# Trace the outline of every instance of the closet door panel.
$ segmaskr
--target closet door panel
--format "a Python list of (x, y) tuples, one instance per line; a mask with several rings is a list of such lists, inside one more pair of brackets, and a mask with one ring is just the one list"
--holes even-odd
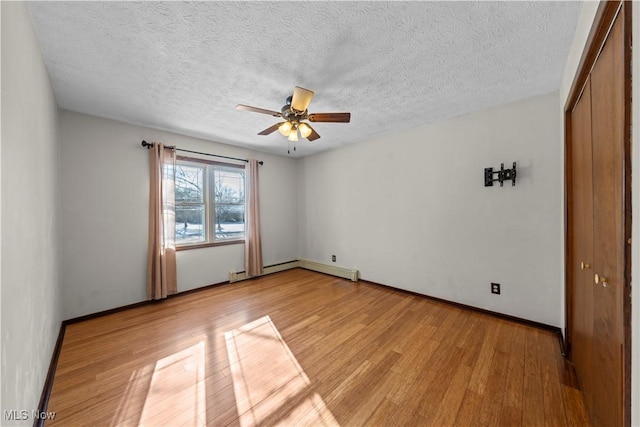
[(585, 400), (588, 407), (592, 406), (592, 364), (593, 306), (593, 194), (592, 169), (591, 87), (588, 79), (581, 97), (571, 114), (572, 131), (571, 142), (571, 181), (572, 185), (570, 219), (570, 243), (572, 250), (571, 268), (573, 304), (571, 312), (573, 361), (584, 392)]
[(623, 203), (624, 109), (624, 89), (622, 28), (623, 22), (619, 16), (591, 73), (593, 168), (594, 272), (593, 293), (594, 303), (593, 350), (592, 419), (595, 425), (622, 425), (623, 393), (622, 355), (623, 349), (623, 320), (624, 252)]

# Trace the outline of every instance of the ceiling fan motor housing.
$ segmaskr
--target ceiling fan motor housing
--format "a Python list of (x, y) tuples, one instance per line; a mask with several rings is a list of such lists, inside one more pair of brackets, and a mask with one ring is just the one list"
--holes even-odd
[(307, 110), (303, 111), (304, 112), (299, 112), (293, 109), (292, 109), (290, 105), (285, 105), (281, 108), (281, 112), (284, 119), (288, 121), (298, 121), (303, 120), (307, 118)]

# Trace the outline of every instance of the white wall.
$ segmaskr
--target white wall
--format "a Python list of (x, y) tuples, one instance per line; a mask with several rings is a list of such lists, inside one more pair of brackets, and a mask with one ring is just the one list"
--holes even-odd
[(599, 1), (583, 1), (574, 36), (568, 55), (564, 73), (562, 77), (560, 91), (560, 102), (563, 108), (569, 94), (573, 81), (578, 70), (579, 62), (581, 58), (599, 5)]
[(61, 323), (61, 303), (58, 273), (58, 222), (59, 214), (57, 171), (58, 150), (55, 101), (26, 5), (22, 3), (2, 2), (2, 47), (2, 103), (1, 228), (2, 319), (1, 408), (2, 425), (22, 424), (29, 425), (33, 423), (31, 419), (15, 423), (4, 419), (4, 410), (31, 411), (37, 407)]
[[(72, 318), (146, 300), (146, 274), (149, 170), (148, 151), (139, 145), (142, 140), (157, 141), (187, 149), (244, 158), (252, 156), (266, 162), (260, 169), (263, 258), (266, 265), (297, 259), (296, 170), (295, 159), (254, 152), (244, 149), (63, 110), (60, 114), (62, 221), (62, 260), (61, 279), (64, 285), (64, 318)], [(183, 291), (228, 280), (229, 270), (244, 270), (244, 246), (240, 244), (177, 252), (178, 290)]]
[[(555, 326), (560, 325), (562, 285), (559, 279), (562, 260), (562, 206), (558, 202), (562, 190), (559, 131), (560, 122), (557, 114), (558, 94), (553, 93), (384, 137), (303, 159), (299, 167), (300, 239), (301, 257), (329, 263), (331, 254), (337, 255), (339, 265), (358, 268), (364, 279)], [(484, 188), (483, 177), (484, 167), (510, 167), (513, 161), (518, 161), (518, 181), (516, 186)], [(502, 283), (502, 295), (490, 294), (490, 282)]]

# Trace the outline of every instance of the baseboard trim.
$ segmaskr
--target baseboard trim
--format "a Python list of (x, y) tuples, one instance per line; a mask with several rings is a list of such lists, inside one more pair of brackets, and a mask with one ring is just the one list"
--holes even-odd
[(361, 280), (362, 282), (382, 287), (435, 301), (443, 303), (467, 310), (472, 311), (491, 316), (543, 330), (557, 334), (560, 340), (560, 345), (562, 354), (564, 357), (564, 348), (561, 330), (559, 327), (554, 326), (518, 317), (481, 308), (436, 297), (383, 284), (366, 280)]
[[(41, 414), (47, 411), (49, 401), (53, 385), (56, 370), (66, 329), (66, 322), (62, 321), (60, 327), (58, 337), (55, 345), (47, 374), (38, 407), (38, 412)], [(45, 419), (35, 417), (33, 425), (35, 427), (43, 427), (45, 424)]]
[(170, 299), (182, 297), (197, 292), (202, 291), (219, 286), (228, 284), (230, 283), (226, 281), (208, 285), (166, 296), (167, 298), (155, 300), (146, 300), (98, 312), (69, 319), (64, 321), (68, 325), (93, 319), (128, 310), (152, 304), (158, 304)]
[(557, 335), (559, 343), (561, 355), (565, 358), (567, 358), (568, 354), (568, 353), (564, 336), (561, 329), (559, 328), (558, 327)]
[[(171, 299), (178, 298), (209, 289), (229, 284), (228, 280), (227, 281), (220, 282), (199, 287), (183, 291), (172, 295), (168, 295), (166, 299)], [(149, 301), (147, 302), (160, 302), (164, 301), (162, 298), (161, 300)]]
[(101, 317), (131, 309), (132, 309), (150, 304), (158, 303), (164, 300), (147, 300), (110, 309), (77, 317), (65, 320), (63, 323), (69, 325), (93, 319)]
[(305, 259), (298, 259), (298, 267), (305, 269), (322, 273), (334, 276), (344, 278), (356, 282), (359, 280), (359, 271), (355, 269), (350, 269), (331, 265), (309, 260)]

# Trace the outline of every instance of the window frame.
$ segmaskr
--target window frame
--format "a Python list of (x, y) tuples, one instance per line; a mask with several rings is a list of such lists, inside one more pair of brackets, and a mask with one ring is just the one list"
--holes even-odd
[[(176, 166), (183, 164), (189, 166), (204, 167), (203, 187), (203, 202), (205, 214), (205, 241), (201, 242), (187, 243), (178, 243), (177, 238), (175, 246), (176, 251), (237, 244), (244, 244), (246, 237), (246, 216), (247, 200), (246, 196), (247, 192), (246, 171), (245, 165), (241, 165), (198, 158), (185, 156), (176, 156)], [(216, 238), (216, 217), (215, 212), (216, 208), (215, 197), (215, 169), (220, 170), (231, 170), (235, 169), (242, 172), (244, 180), (244, 203), (235, 205), (244, 205), (244, 235), (238, 238), (224, 239)], [(186, 203), (183, 205), (200, 205), (200, 203)], [(176, 201), (176, 208), (179, 206)]]

